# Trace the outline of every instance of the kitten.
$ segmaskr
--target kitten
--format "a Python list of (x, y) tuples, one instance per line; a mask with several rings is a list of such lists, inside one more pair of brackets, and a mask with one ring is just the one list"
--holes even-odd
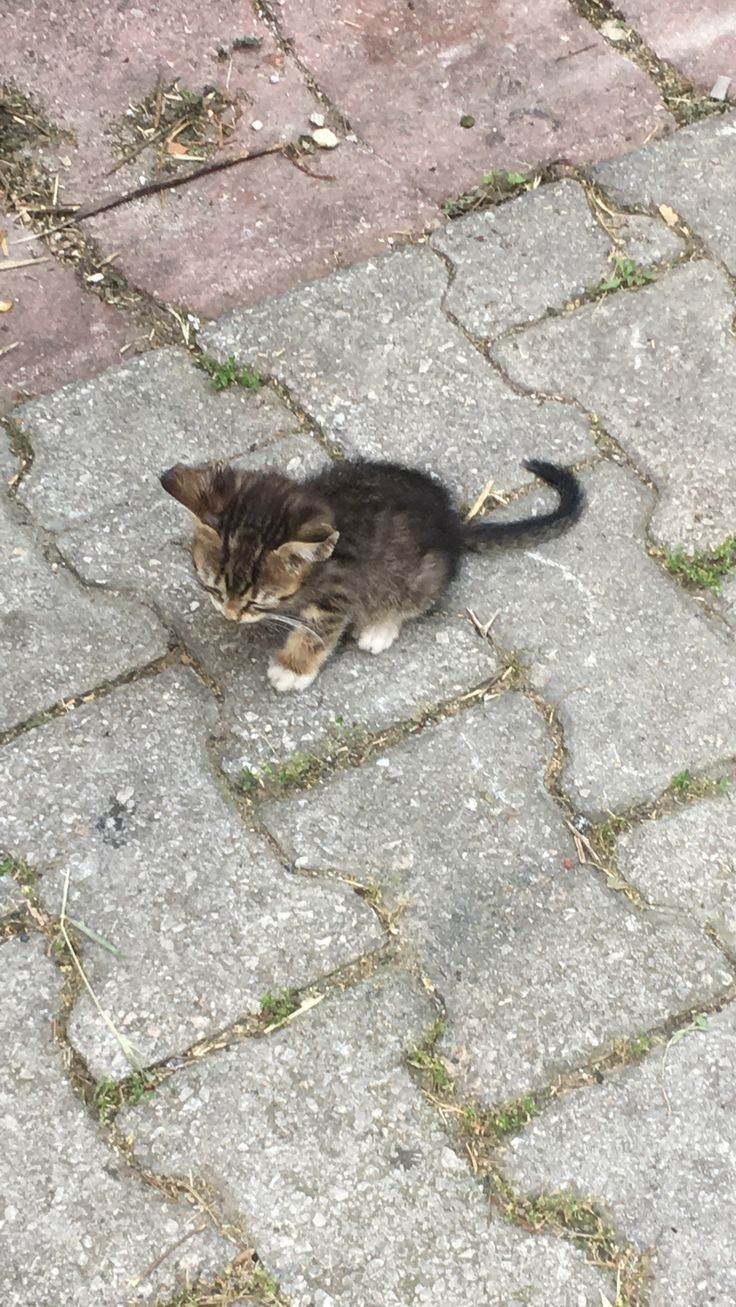
[(220, 463), (190, 467), (179, 463), (161, 475), (162, 487), (189, 509), (196, 519), (192, 555), (199, 583), (225, 618), (243, 623), (271, 620), (291, 628), (285, 644), (272, 658), (267, 675), (277, 691), (300, 690), (308, 687), (345, 632), (352, 631), (362, 649), (376, 655), (392, 646), (404, 621), (429, 610), (456, 574), (464, 550), (537, 541), (570, 526), (581, 515), (584, 493), (571, 472), (546, 462), (528, 461), (525, 466), (557, 491), (560, 504), (547, 514), (512, 522), (463, 522), (445, 487), (421, 472), (390, 463), (347, 461), (332, 464), (300, 483), (274, 471), (245, 472)]

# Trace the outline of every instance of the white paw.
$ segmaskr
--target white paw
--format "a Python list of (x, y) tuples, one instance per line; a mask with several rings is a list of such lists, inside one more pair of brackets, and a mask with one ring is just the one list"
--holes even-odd
[(271, 683), (278, 692), (300, 691), (308, 687), (315, 680), (316, 672), (300, 675), (285, 667), (275, 659), (270, 662), (267, 674)]
[(358, 639), (358, 645), (360, 649), (374, 654), (379, 654), (390, 648), (398, 636), (400, 628), (396, 622), (377, 624), (365, 627), (360, 633)]

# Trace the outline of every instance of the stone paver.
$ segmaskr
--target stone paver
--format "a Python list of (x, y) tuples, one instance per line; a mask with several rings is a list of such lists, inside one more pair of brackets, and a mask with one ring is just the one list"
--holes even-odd
[(7, 440), (4, 432), (0, 432), (0, 479), (5, 490), (12, 484), (20, 469), (20, 459), (11, 451), (9, 441)]
[(680, 808), (656, 821), (644, 823), (620, 838), (618, 845), (619, 863), (626, 877), (640, 889), (651, 903), (676, 907), (695, 915), (714, 928), (732, 947), (736, 940), (736, 798), (729, 792), (723, 795)]
[(3, 1121), (2, 1178), (0, 1229), (4, 1252), (0, 1266), (0, 1293), (3, 1303), (55, 1307), (62, 1301), (80, 1307), (130, 1307), (131, 1303), (160, 1301), (200, 1275), (210, 1274), (231, 1260), (236, 1250), (204, 1223), (199, 1213), (184, 1203), (173, 1203), (142, 1182), (117, 1153), (105, 1146), (93, 1122), (72, 1089), (52, 1034), (52, 1021), (59, 1003), (59, 975), (38, 941), (27, 944), (13, 938), (0, 947), (3, 1002), (0, 1013), (4, 1067), (0, 1091), (0, 1117)]
[[(218, 728), (212, 697), (191, 672), (182, 669), (116, 692), (9, 745), (1, 757), (2, 792), (8, 799), (0, 828), (0, 843), (42, 872), (40, 895), (47, 908), (58, 913), (65, 874), (70, 873), (69, 912), (122, 951), (118, 958), (102, 948), (88, 950), (85, 963), (98, 999), (148, 1062), (171, 1054), (258, 1008), (265, 991), (300, 985), (379, 944), (382, 935), (371, 910), (343, 886), (307, 883), (286, 872), (243, 827), (235, 811), (221, 795), (208, 766), (207, 737)], [(97, 1075), (125, 1073), (123, 1054), (84, 995), (71, 1018), (70, 1035)]]
[(183, 350), (160, 349), (109, 370), (93, 381), (68, 387), (53, 396), (20, 407), (15, 416), (30, 437), (35, 453), (33, 468), (18, 496), (45, 527), (59, 532), (121, 504), (137, 509), (143, 497), (160, 503), (159, 473), (174, 462), (236, 457), (279, 436), (296, 431), (298, 423), (268, 388), (254, 392), (235, 385), (217, 394), (206, 375)]
[[(23, 908), (27, 901), (20, 886), (9, 873), (0, 873), (0, 914), (14, 913)], [(0, 851), (0, 866), (2, 865), (3, 859), (2, 853)]]
[(125, 600), (104, 599), (86, 592), (63, 568), (48, 563), (29, 532), (15, 522), (0, 499), (0, 554), (7, 560), (0, 586), (0, 731), (21, 722), (37, 710), (51, 708), (55, 704), (149, 662), (166, 652), (168, 643), (165, 630), (148, 610)]
[(707, 1031), (693, 1030), (670, 1043), (665, 1060), (661, 1045), (640, 1065), (612, 1074), (605, 1084), (577, 1091), (547, 1112), (511, 1145), (506, 1161), (513, 1181), (529, 1190), (561, 1188), (596, 1197), (613, 1216), (616, 1227), (642, 1250), (653, 1249), (651, 1307), (670, 1307), (674, 1302), (700, 1307), (732, 1303), (736, 1287), (731, 1234), (736, 1216), (736, 1102), (733, 1069), (736, 1052), (736, 1010), (733, 1005), (709, 1019)]
[(299, 403), (348, 454), (400, 460), (437, 472), (470, 503), (493, 475), (498, 489), (529, 481), (519, 462), (527, 455), (569, 462), (593, 451), (584, 420), (569, 409), (516, 396), (446, 317), (440, 308), (449, 278), (441, 260), (426, 249), (413, 248), (345, 270), (324, 282), (297, 289), (258, 308), (230, 313), (201, 333), (204, 347), (219, 357), (233, 355), (278, 377), (289, 386)]
[(728, 266), (732, 274), (736, 274), (736, 199), (732, 185), (736, 156), (736, 115), (730, 113), (681, 131), (667, 140), (655, 142), (642, 149), (596, 167), (591, 174), (615, 201), (634, 206), (667, 205), (673, 208), (687, 224)]
[(653, 498), (629, 473), (608, 463), (585, 478), (588, 500), (587, 512), (571, 533), (536, 549), (468, 561), (457, 591), (460, 602), (471, 606), (483, 623), (497, 613), (493, 631), (504, 647), (517, 650), (530, 665), (533, 683), (558, 710), (564, 728), (567, 758), (561, 782), (575, 804), (589, 814), (603, 819), (609, 811), (658, 795), (678, 771), (703, 768), (736, 752), (736, 648), (719, 626), (702, 615), (696, 600), (681, 589), (645, 552), (643, 533)]
[(622, 0), (618, 8), (636, 31), (657, 54), (671, 63), (705, 91), (710, 91), (719, 77), (725, 75), (733, 80), (728, 95), (733, 98), (736, 88), (736, 14), (730, 5), (720, 0), (701, 0), (695, 10), (688, 0), (670, 0), (664, 7), (655, 0)]
[(133, 1135), (135, 1153), (160, 1172), (202, 1167), (243, 1213), (261, 1254), (295, 1307), (403, 1307), (407, 1303), (467, 1304), (471, 1307), (505, 1307), (521, 1302), (532, 1307), (596, 1307), (609, 1285), (571, 1246), (517, 1231), (491, 1214), (465, 1163), (449, 1146), (447, 1137), (407, 1071), (403, 1060), (433, 1018), (431, 1009), (407, 978), (388, 973), (320, 1006), (287, 1029), (257, 1043), (249, 1041), (186, 1071), (162, 1086), (149, 1106), (124, 1114), (122, 1128)]
[(48, 252), (40, 241), (18, 243), (22, 229), (13, 227), (12, 218), (0, 211), (0, 228), (7, 232), (9, 259), (44, 259), (37, 267), (27, 266), (3, 271), (2, 297), (12, 303), (12, 309), (0, 314), (0, 350), (9, 352), (0, 355), (0, 413), (25, 395), (52, 390), (76, 378), (87, 378), (119, 359), (121, 349), (131, 337), (124, 319), (115, 309), (82, 289), (71, 267), (47, 258)]
[(731, 330), (734, 311), (734, 293), (725, 275), (708, 263), (696, 262), (674, 270), (640, 292), (619, 292), (572, 315), (536, 325), (495, 347), (495, 354), (512, 379), (523, 386), (573, 397), (599, 415), (608, 431), (656, 481), (660, 494), (651, 522), (652, 535), (669, 549), (713, 546), (732, 533), (736, 483), (732, 432), (724, 416), (736, 401), (736, 346)]
[[(611, 274), (612, 242), (593, 215), (581, 186), (570, 180), (536, 188), (515, 201), (458, 219), (433, 236), (432, 245), (450, 258), (455, 274), (445, 297), (445, 307), (473, 334), (491, 339), (511, 328), (545, 316), (551, 310), (564, 308), (567, 303)], [(645, 264), (679, 253), (680, 241), (664, 226), (644, 216), (618, 224), (616, 252)]]
[(548, 1083), (563, 1068), (577, 1065), (616, 1038), (655, 1023), (669, 1011), (685, 1009), (730, 985), (730, 974), (717, 951), (699, 930), (639, 911), (606, 888), (591, 870), (572, 865), (573, 846), (558, 809), (543, 787), (543, 773), (551, 749), (540, 720), (529, 704), (515, 696), (469, 710), (357, 771), (342, 773), (313, 794), (266, 806), (265, 822), (297, 865), (337, 871), (365, 882), (378, 881), (390, 903), (407, 903), (399, 923), (446, 1002), (449, 1019), (445, 1048), (462, 1072), (467, 1089), (492, 1103)]
[[(481, 0), (410, 7), (400, 0), (388, 0), (373, 9), (352, 0), (337, 9), (326, 0), (305, 6), (298, 0), (282, 0), (277, 9), (285, 33), (293, 38), (302, 59), (359, 132), (379, 153), (404, 167), (415, 183), (439, 201), (477, 184), (490, 165), (511, 168), (564, 158), (576, 163), (616, 153), (673, 124), (653, 85), (631, 62), (613, 51), (596, 31), (561, 0), (519, 4), (509, 0), (490, 5)], [(475, 121), (467, 129), (460, 124), (466, 114)]]

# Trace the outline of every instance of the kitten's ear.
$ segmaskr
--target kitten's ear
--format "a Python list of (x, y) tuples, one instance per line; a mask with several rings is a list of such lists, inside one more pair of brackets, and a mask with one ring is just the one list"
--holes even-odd
[(208, 465), (190, 466), (180, 463), (175, 465), (160, 475), (160, 480), (164, 489), (194, 514), (201, 522), (215, 530), (219, 529), (220, 519), (236, 488), (236, 475), (231, 467), (219, 465)]
[(339, 538), (339, 532), (329, 524), (322, 522), (309, 522), (299, 529), (300, 539), (288, 541), (273, 551), (275, 555), (292, 571), (303, 571), (306, 565), (326, 561), (332, 554)]

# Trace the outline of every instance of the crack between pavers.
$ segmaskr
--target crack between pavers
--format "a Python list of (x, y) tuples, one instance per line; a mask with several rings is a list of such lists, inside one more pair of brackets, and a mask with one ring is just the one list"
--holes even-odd
[[(142, 328), (144, 334), (127, 343), (121, 350), (121, 356), (141, 345), (135, 352), (141, 353), (159, 345), (183, 342), (189, 348), (194, 341), (198, 318), (185, 308), (161, 302), (147, 292), (134, 287), (120, 272), (103, 270), (112, 264), (112, 257), (102, 258), (95, 241), (72, 222), (57, 231), (38, 210), (39, 206), (25, 204), (18, 188), (26, 186), (42, 192), (57, 205), (61, 201), (46, 165), (39, 158), (38, 139), (63, 141), (69, 136), (46, 120), (25, 96), (9, 83), (4, 83), (3, 91), (28, 107), (28, 121), (36, 126), (36, 138), (18, 144), (10, 142), (8, 153), (8, 179), (5, 184), (7, 212), (19, 217), (28, 235), (33, 234), (57, 261), (72, 267), (82, 290), (117, 309), (131, 323)], [(90, 281), (89, 277), (97, 277), (102, 272), (101, 281)]]
[(331, 113), (342, 130), (353, 135), (360, 144), (368, 146), (354, 130), (347, 116), (331, 99), (297, 51), (294, 41), (283, 33), (278, 19), (267, 0), (252, 0), (254, 12), (264, 23), (284, 57), (290, 59), (298, 70), (311, 93), (318, 102)]
[[(187, 1176), (162, 1174), (143, 1164), (136, 1155), (134, 1137), (123, 1136), (115, 1124), (120, 1108), (137, 1101), (185, 1066), (250, 1037), (266, 1037), (319, 1001), (318, 995), (327, 999), (363, 981), (384, 966), (396, 966), (396, 948), (384, 946), (316, 979), (297, 991), (289, 991), (299, 996), (299, 1008), (282, 1021), (269, 1024), (267, 1016), (245, 1018), (206, 1040), (200, 1040), (183, 1053), (142, 1068), (118, 1082), (95, 1078), (68, 1035), (68, 1022), (81, 995), (85, 992), (79, 969), (72, 960), (61, 933), (61, 919), (41, 906), (36, 893), (37, 874), (26, 868), (32, 878), (26, 887), (24, 933), (41, 935), (46, 941), (60, 976), (59, 996), (52, 1027), (64, 1074), (84, 1110), (96, 1124), (108, 1148), (122, 1157), (130, 1171), (142, 1184), (178, 1201), (183, 1199), (201, 1213), (207, 1225), (238, 1250), (239, 1256), (215, 1278), (222, 1288), (232, 1283), (231, 1268), (243, 1272), (244, 1255), (255, 1252), (242, 1214), (230, 1215), (228, 1203), (207, 1180), (190, 1172)], [(249, 1269), (250, 1280), (241, 1277), (235, 1287), (241, 1295), (247, 1288), (253, 1301), (261, 1301), (259, 1293), (269, 1291), (263, 1301), (288, 1305), (288, 1301), (273, 1288), (273, 1277)], [(86, 954), (72, 923), (67, 923), (74, 935), (74, 950), (81, 966)], [(263, 1264), (256, 1254), (249, 1259), (258, 1267)], [(205, 1282), (196, 1290), (204, 1293)]]
[[(648, 45), (621, 11), (609, 0), (570, 0), (571, 7), (595, 29), (614, 53), (627, 59), (641, 69), (656, 87), (662, 102), (679, 127), (686, 125), (712, 115), (726, 112), (732, 105), (727, 102), (716, 101), (698, 91), (694, 83), (673, 64), (659, 55)], [(604, 25), (611, 22), (618, 24), (623, 39), (611, 39)]]
[(640, 1250), (631, 1242), (620, 1238), (596, 1199), (586, 1210), (597, 1220), (597, 1229), (580, 1228), (577, 1217), (587, 1204), (570, 1191), (521, 1192), (508, 1181), (499, 1152), (508, 1140), (523, 1133), (532, 1120), (576, 1090), (605, 1083), (608, 1076), (624, 1068), (633, 1067), (662, 1051), (663, 1061), (672, 1038), (680, 1032), (696, 1028), (697, 1019), (723, 1011), (736, 1000), (736, 986), (699, 1005), (693, 1005), (641, 1031), (612, 1041), (607, 1047), (578, 1066), (566, 1070), (546, 1085), (488, 1106), (461, 1092), (451, 1067), (439, 1049), (447, 1015), (445, 1011), (418, 1046), (420, 1057), (409, 1054), (407, 1061), (457, 1153), (470, 1167), (493, 1207), (499, 1208), (507, 1219), (526, 1232), (548, 1234), (576, 1243), (589, 1255), (596, 1250), (607, 1255), (591, 1259), (620, 1276), (620, 1293), (615, 1307), (646, 1307), (650, 1250)]
[[(663, 492), (644, 464), (635, 459), (608, 430), (597, 413), (588, 409), (574, 396), (534, 389), (517, 382), (507, 373), (501, 362), (492, 355), (493, 344), (484, 351), (477, 345), (491, 366), (516, 395), (534, 400), (558, 403), (570, 407), (586, 419), (590, 436), (603, 458), (628, 470), (651, 495), (651, 503), (645, 514), (642, 534), (645, 551), (668, 581), (698, 606), (699, 616), (712, 623), (720, 637), (732, 638), (732, 629), (726, 616), (717, 604), (708, 598), (708, 593), (696, 592), (683, 576), (669, 570), (666, 564), (668, 549), (652, 535), (652, 523)], [(504, 338), (523, 333), (524, 327), (508, 332)], [(455, 323), (473, 344), (472, 338), (459, 323)], [(572, 470), (582, 470), (586, 466), (582, 460)], [(535, 488), (534, 483), (524, 489), (525, 494)], [(517, 491), (513, 498), (520, 497)]]
[[(492, 1210), (499, 1211), (510, 1224), (528, 1234), (541, 1234), (571, 1242), (586, 1254), (586, 1261), (617, 1276), (616, 1307), (647, 1307), (648, 1264), (646, 1256), (635, 1245), (619, 1236), (600, 1211), (600, 1206), (564, 1193), (546, 1192), (530, 1197), (514, 1187), (505, 1174), (497, 1151), (506, 1139), (516, 1134), (553, 1099), (553, 1090), (536, 1090), (488, 1108), (459, 1089), (458, 1080), (439, 1048), (450, 1015), (443, 999), (428, 977), (424, 985), (434, 996), (438, 1017), (406, 1058), (406, 1068), (441, 1124), (449, 1144), (472, 1173)], [(580, 1217), (584, 1213), (593, 1218), (593, 1228), (587, 1223), (582, 1227)], [(596, 1076), (590, 1074), (582, 1083), (592, 1083)]]
[(127, 670), (107, 680), (100, 682), (86, 690), (54, 703), (44, 708), (39, 709), (29, 717), (0, 732), (0, 748), (38, 727), (65, 715), (86, 704), (106, 697), (122, 686), (134, 684), (157, 675), (181, 660), (181, 650), (177, 648), (168, 652), (149, 662)]

